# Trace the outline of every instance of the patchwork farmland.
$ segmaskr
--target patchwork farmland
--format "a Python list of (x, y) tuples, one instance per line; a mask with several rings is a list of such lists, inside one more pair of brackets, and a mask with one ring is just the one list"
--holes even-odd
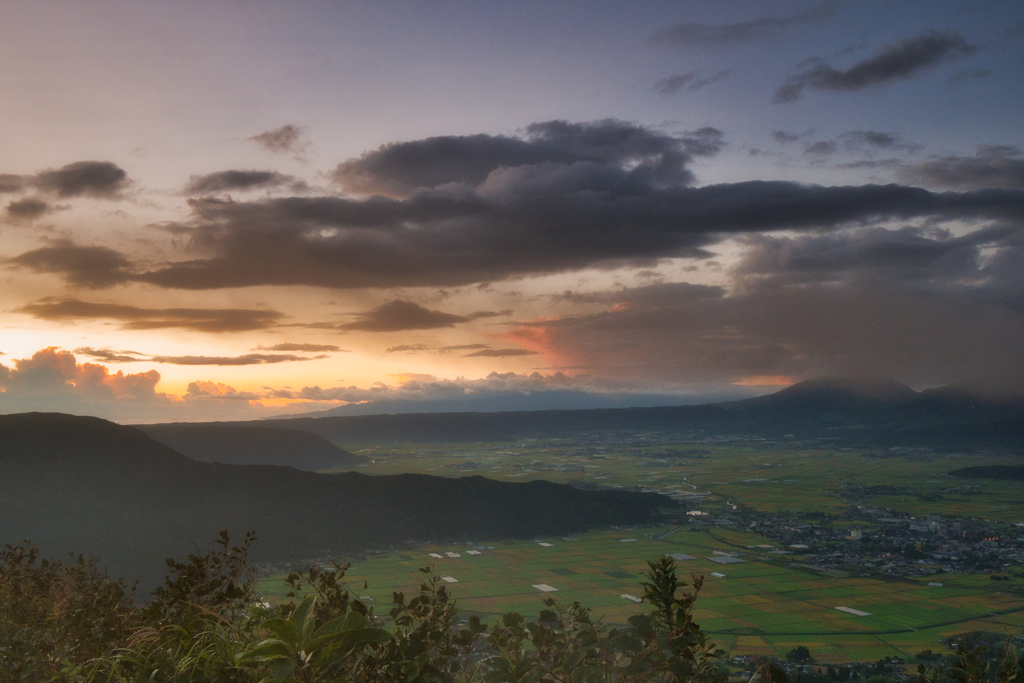
[(949, 477), (946, 472), (965, 465), (1013, 464), (1024, 461), (1018, 456), (915, 451), (906, 453), (829, 450), (814, 446), (757, 443), (731, 444), (683, 443), (652, 434), (629, 438), (558, 439), (528, 440), (514, 443), (392, 444), (338, 444), (373, 459), (371, 463), (353, 469), (368, 474), (422, 473), (455, 477), (479, 475), (505, 481), (540, 479), (563, 483), (573, 481), (587, 485), (641, 487), (697, 504), (721, 505), (730, 500), (767, 513), (781, 510), (827, 512), (869, 496), (872, 505), (900, 510), (914, 516), (931, 514), (973, 516), (1007, 522), (1024, 522), (1024, 502), (1019, 493), (1019, 484), (1011, 481), (966, 481)]
[[(796, 645), (806, 645), (820, 662), (875, 660), (888, 656), (912, 657), (923, 649), (941, 650), (940, 638), (971, 631), (1020, 633), (1024, 625), (1024, 581), (1020, 566), (996, 583), (986, 574), (943, 573), (933, 565), (928, 576), (866, 576), (857, 571), (826, 570), (806, 564), (803, 540), (782, 544), (755, 533), (700, 523), (701, 518), (681, 516), (679, 524), (658, 529), (611, 529), (582, 534), (572, 539), (540, 538), (529, 541), (492, 541), (464, 547), (426, 546), (354, 560), (348, 578), (351, 586), (369, 586), (354, 593), (367, 596), (383, 615), (393, 590), (412, 592), (419, 587), (423, 565), (458, 582), (444, 584), (459, 603), (463, 616), (476, 614), (487, 620), (511, 610), (536, 618), (546, 596), (581, 603), (613, 625), (649, 608), (636, 602), (647, 560), (667, 554), (676, 556), (680, 576), (703, 575), (705, 581), (695, 612), (701, 626), (732, 656), (745, 654), (783, 656)], [(369, 474), (415, 472), (454, 477), (477, 475), (508, 481), (547, 480), (591, 487), (619, 487), (661, 493), (682, 502), (685, 510), (710, 512), (709, 520), (743, 507), (765, 515), (791, 515), (792, 524), (819, 522), (824, 513), (832, 530), (853, 535), (865, 523), (842, 513), (861, 508), (898, 511), (906, 515), (958, 516), (1003, 525), (1024, 521), (1024, 503), (1015, 482), (958, 480), (946, 473), (965, 464), (1004, 464), (1015, 456), (918, 451), (877, 452), (823, 449), (815, 444), (684, 440), (656, 434), (527, 440), (514, 443), (338, 444), (373, 459), (356, 470)], [(281, 572), (262, 581), (271, 598), (282, 595)]]
[[(780, 564), (764, 538), (740, 532), (695, 533), (679, 527), (643, 529), (615, 529), (592, 532), (573, 537), (485, 543), (469, 546), (427, 546), (355, 560), (345, 578), (355, 593), (385, 615), (392, 591), (415, 592), (424, 576), (417, 569), (431, 565), (435, 573), (455, 580), (443, 584), (459, 603), (463, 618), (474, 613), (490, 623), (505, 611), (516, 611), (536, 619), (545, 597), (555, 597), (564, 602), (578, 601), (613, 625), (649, 608), (630, 599), (643, 594), (640, 584), (647, 560), (666, 554), (693, 557), (676, 561), (682, 578), (691, 573), (706, 577), (694, 612), (700, 624), (729, 655), (762, 654), (783, 656), (798, 643), (809, 647), (820, 662), (872, 660), (888, 656), (911, 657), (922, 649), (936, 649), (940, 637), (971, 630), (1019, 632), (1024, 625), (1024, 597), (1005, 593), (971, 577), (943, 577), (942, 587), (930, 587), (927, 580), (886, 581), (870, 578), (838, 578)], [(282, 598), (284, 572), (265, 577), (261, 584), (270, 600)], [(835, 608), (846, 607), (871, 616), (858, 616)]]

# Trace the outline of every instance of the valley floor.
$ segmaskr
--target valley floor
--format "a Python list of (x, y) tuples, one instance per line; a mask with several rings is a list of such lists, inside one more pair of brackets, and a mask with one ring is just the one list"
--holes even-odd
[[(647, 608), (633, 601), (644, 592), (639, 584), (648, 560), (667, 554), (680, 555), (680, 574), (704, 575), (705, 583), (695, 611), (701, 625), (732, 657), (763, 654), (782, 657), (796, 645), (806, 645), (821, 663), (875, 660), (888, 656), (910, 658), (922, 650), (944, 650), (940, 639), (970, 631), (1020, 634), (1024, 626), (1024, 531), (1011, 523), (1024, 521), (1024, 502), (1018, 483), (955, 479), (945, 473), (965, 464), (1016, 463), (1020, 458), (991, 453), (953, 454), (919, 450), (878, 452), (830, 449), (819, 444), (712, 439), (702, 441), (698, 435), (641, 434), (472, 444), (340, 444), (374, 460), (355, 470), (369, 474), (416, 472), (446, 476), (480, 475), (506, 481), (544, 479), (587, 487), (609, 487), (656, 492), (674, 498), (695, 514), (678, 513), (678, 523), (659, 528), (608, 529), (570, 537), (508, 542), (483, 539), (466, 546), (426, 545), (354, 559), (347, 578), (355, 593), (372, 601), (384, 615), (393, 590), (414, 591), (420, 583), (419, 567), (432, 566), (437, 574), (455, 580), (447, 586), (459, 603), (464, 617), (474, 613), (486, 619), (511, 610), (536, 618), (546, 595), (582, 603), (614, 625)], [(284, 595), (281, 580), (288, 573), (278, 566), (261, 581), (270, 599)]]

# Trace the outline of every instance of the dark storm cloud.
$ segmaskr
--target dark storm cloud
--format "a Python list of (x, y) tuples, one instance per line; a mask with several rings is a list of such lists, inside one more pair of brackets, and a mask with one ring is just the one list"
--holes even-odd
[(504, 317), (512, 315), (513, 311), (512, 309), (507, 309), (500, 311), (478, 311), (467, 314), (466, 317), (472, 320), (487, 318)]
[(874, 131), (849, 131), (841, 136), (851, 141), (851, 144), (865, 144), (881, 148), (891, 148), (897, 145), (898, 141), (898, 137), (893, 134)]
[(235, 190), (240, 191), (273, 188), (288, 186), (296, 187), (297, 183), (296, 179), (291, 176), (272, 171), (244, 170), (229, 170), (200, 176), (192, 175), (185, 189), (185, 194), (197, 194), (225, 192)]
[(385, 353), (394, 353), (399, 352), (410, 353), (418, 353), (430, 351), (439, 354), (446, 354), (456, 351), (470, 351), (492, 349), (491, 345), (479, 343), (473, 344), (464, 344), (434, 347), (424, 344), (404, 344), (387, 348)]
[(920, 163), (899, 169), (898, 176), (903, 181), (932, 187), (963, 189), (977, 189), (990, 187), (1012, 189), (1024, 189), (1024, 156), (1019, 148), (1011, 146), (979, 146), (974, 157), (954, 156), (933, 156)]
[(55, 240), (48, 246), (27, 252), (3, 262), (8, 265), (26, 268), (39, 273), (52, 273), (60, 275), (72, 286), (95, 289), (109, 287), (126, 281), (131, 277), (126, 269), (131, 265), (128, 258), (119, 252), (106, 247), (77, 245), (69, 240)]
[(909, 227), (893, 230), (878, 228), (849, 231), (834, 234), (785, 238), (757, 235), (743, 238), (750, 250), (735, 272), (740, 275), (772, 276), (778, 282), (794, 283), (843, 281), (853, 277), (870, 277), (875, 280), (888, 279), (929, 283), (946, 288), (984, 276), (991, 282), (993, 275), (990, 271), (982, 276), (979, 248), (1014, 248), (1023, 233), (1020, 227), (998, 225), (977, 230), (959, 237), (944, 230)]
[(0, 173), (0, 193), (14, 193), (19, 192), (25, 188), (25, 177), (18, 175)]
[(138, 362), (147, 360), (147, 356), (130, 350), (115, 350), (108, 348), (79, 347), (74, 349), (72, 353), (82, 356), (87, 356), (95, 360), (110, 363)]
[(241, 366), (271, 364), (286, 362), (294, 362), (323, 359), (329, 357), (324, 355), (314, 356), (299, 356), (288, 354), (246, 354), (242, 355), (226, 357), (206, 356), (153, 356), (147, 359), (151, 362), (166, 364), (190, 366)]
[(562, 292), (548, 295), (549, 300), (556, 302), (564, 302), (576, 305), (601, 304), (606, 304), (611, 302), (616, 294), (609, 292), (593, 292), (581, 293), (570, 290), (566, 290)]
[(37, 174), (32, 181), (35, 186), (44, 191), (52, 193), (61, 198), (88, 196), (115, 200), (128, 185), (127, 173), (114, 163), (102, 161), (80, 161), (68, 164), (58, 169), (43, 171)]
[(833, 91), (853, 91), (902, 79), (909, 79), (938, 64), (977, 52), (978, 48), (968, 42), (956, 31), (939, 32), (930, 31), (923, 34), (883, 48), (870, 58), (861, 61), (844, 71), (836, 69), (818, 60), (802, 73), (792, 76), (777, 91), (774, 99), (776, 103), (792, 102), (799, 98), (804, 88)]
[(338, 329), (378, 332), (429, 329), (448, 328), (460, 323), (469, 322), (472, 318), (428, 309), (408, 301), (394, 300), (359, 315), (359, 319), (353, 322), (338, 325)]
[(568, 165), (579, 163), (620, 167), (625, 164), (637, 164), (637, 175), (645, 174), (673, 183), (693, 181), (685, 165), (694, 157), (716, 155), (723, 146), (721, 131), (708, 127), (679, 137), (669, 135), (617, 120), (578, 123), (556, 120), (527, 125), (524, 138), (484, 135), (434, 137), (412, 142), (392, 143), (341, 164), (334, 171), (334, 179), (346, 191), (360, 193), (381, 193), (404, 197), (417, 188), (430, 188), (452, 183), (477, 185), (498, 169), (551, 164)]
[(468, 344), (444, 346), (437, 349), (438, 353), (445, 354), (454, 351), (487, 349), (491, 346), (487, 344), (481, 344)]
[(540, 328), (551, 351), (583, 364), (602, 367), (610, 374), (661, 380), (673, 379), (695, 381), (762, 375), (875, 377), (932, 385), (968, 380), (979, 386), (1024, 391), (1024, 305), (1024, 240), (1019, 226), (996, 226), (958, 237), (941, 230), (919, 228), (859, 230), (791, 238), (750, 237), (734, 291), (684, 284), (666, 284), (606, 293), (610, 308), (600, 313), (532, 323), (529, 327)]
[(810, 156), (828, 156), (838, 151), (838, 146), (836, 142), (829, 140), (823, 140), (811, 144), (806, 147), (803, 154)]
[(430, 349), (429, 346), (422, 344), (404, 344), (396, 346), (388, 347), (385, 351), (385, 353), (396, 353), (400, 352), (409, 353), (418, 353), (426, 351)]
[(847, 149), (854, 150), (865, 148), (883, 149), (893, 151), (900, 150), (917, 151), (921, 149), (920, 145), (907, 142), (897, 133), (860, 130), (856, 131), (848, 131), (838, 136), (842, 140)]
[[(693, 187), (689, 163), (696, 157), (715, 154), (724, 144), (719, 130), (706, 129), (678, 137), (620, 122), (601, 121), (593, 124), (548, 123), (531, 126), (522, 138), (483, 135), (393, 144), (341, 165), (342, 175), (370, 185), (404, 187), (406, 196), (264, 198), (255, 202), (192, 198), (189, 220), (162, 226), (181, 241), (190, 257), (143, 273), (140, 266), (130, 270), (119, 252), (104, 250), (102, 263), (73, 268), (46, 248), (18, 256), (13, 264), (62, 275), (70, 281), (95, 286), (127, 281), (191, 290), (268, 285), (307, 285), (339, 288), (452, 287), (530, 275), (626, 265), (648, 266), (660, 258), (677, 257), (709, 258), (707, 248), (734, 234), (780, 230), (815, 231), (835, 229), (853, 223), (870, 226), (897, 220), (1021, 221), (1024, 217), (1024, 191), (989, 189), (960, 193), (933, 193), (920, 188), (895, 185), (825, 187), (781, 181), (756, 181)], [(403, 321), (378, 319), (385, 309), (340, 329), (431, 329), (402, 327)], [(454, 324), (472, 319), (472, 314), (426, 321)], [(321, 329), (339, 329), (337, 323), (322, 323)]]
[(33, 220), (46, 214), (52, 210), (52, 206), (48, 203), (42, 200), (32, 197), (10, 202), (5, 209), (8, 217), (14, 220)]
[(731, 74), (732, 69), (725, 69), (706, 77), (701, 77), (699, 69), (682, 74), (675, 74), (655, 82), (655, 90), (662, 95), (672, 95), (682, 91), (695, 92), (726, 78)]
[(847, 162), (836, 164), (836, 168), (847, 169), (892, 169), (901, 167), (904, 163), (901, 159), (895, 158), (887, 158), (885, 159), (870, 159), (860, 160), (853, 162)]
[(801, 139), (802, 135), (779, 130), (771, 132), (772, 137), (778, 142), (784, 144), (789, 144), (797, 141)]
[(275, 153), (289, 153), (301, 156), (308, 148), (310, 144), (306, 137), (306, 128), (291, 124), (287, 124), (276, 129), (247, 138), (247, 140), (254, 142), (266, 150)]
[(114, 163), (105, 161), (81, 161), (68, 164), (58, 169), (45, 170), (33, 175), (0, 174), (0, 194), (20, 192), (30, 188), (61, 198), (82, 197), (91, 197), (107, 199), (120, 199), (123, 193), (131, 184), (126, 172)]
[(679, 23), (655, 35), (651, 40), (656, 43), (667, 44), (681, 49), (696, 48), (720, 49), (744, 43), (777, 39), (785, 29), (798, 26), (818, 23), (832, 17), (836, 12), (831, 6), (821, 6), (804, 12), (784, 17), (767, 17), (745, 22), (725, 24)]
[(315, 353), (330, 352), (347, 352), (346, 350), (334, 345), (305, 343), (280, 343), (269, 346), (257, 346), (255, 350), (267, 351), (290, 352), (311, 352)]
[(45, 298), (20, 307), (13, 310), (44, 320), (61, 322), (80, 319), (93, 320), (108, 319), (118, 321), (123, 329), (141, 330), (150, 329), (176, 328), (204, 332), (236, 332), (266, 329), (276, 326), (284, 314), (271, 310), (231, 309), (203, 309), (181, 308), (152, 309), (120, 304), (87, 302), (72, 298)]
[(503, 349), (485, 349), (462, 355), (465, 357), (499, 357), (499, 358), (520, 356), (533, 355), (538, 355), (537, 351), (522, 349), (507, 348)]
[(897, 186), (816, 187), (781, 181), (757, 181), (692, 188), (623, 187), (572, 169), (546, 168), (509, 174), (480, 194), (432, 192), (418, 194), (407, 200), (321, 198), (197, 204), (191, 231), (193, 248), (209, 252), (209, 257), (176, 263), (132, 278), (171, 288), (196, 289), (243, 286), (304, 284), (342, 288), (412, 286), (456, 286), (528, 274), (556, 272), (604, 264), (643, 263), (662, 257), (707, 255), (703, 248), (719, 241), (725, 234), (787, 229), (830, 229), (849, 222), (872, 223), (917, 217), (1020, 220), (1024, 214), (1024, 193), (1004, 190), (936, 194), (918, 188)]

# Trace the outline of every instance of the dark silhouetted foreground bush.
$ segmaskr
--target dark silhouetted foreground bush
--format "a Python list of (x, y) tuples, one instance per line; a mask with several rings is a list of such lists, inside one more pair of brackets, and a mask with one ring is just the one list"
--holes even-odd
[(351, 681), (397, 682), (686, 681), (714, 683), (724, 678), (715, 661), (721, 656), (692, 620), (692, 609), (702, 578), (693, 578), (692, 592), (683, 591), (671, 557), (650, 562), (643, 595), (654, 611), (631, 619), (627, 627), (610, 628), (579, 604), (547, 599), (536, 624), (515, 613), (508, 613), (489, 629), (474, 616), (463, 628), (457, 624), (457, 606), (430, 567), (421, 568), (425, 578), (417, 595), (394, 594), (388, 614), (379, 615), (349, 593), (343, 580), (347, 565), (292, 574), (287, 580), (290, 602), (272, 607), (261, 600), (247, 558), (254, 534), (233, 547), (225, 531), (214, 551), (178, 562), (168, 560), (169, 575), (145, 606), (136, 600), (135, 587), (111, 578), (81, 557), (67, 562), (41, 560), (32, 546), (8, 546), (0, 555), (0, 681), (190, 682)]
[[(216, 549), (204, 555), (191, 554), (184, 562), (167, 561), (170, 573), (145, 606), (136, 600), (135, 587), (111, 578), (80, 556), (67, 562), (40, 560), (36, 548), (8, 545), (0, 555), (0, 681), (25, 681), (193, 683), (349, 682), (400, 683), (641, 683), (723, 683), (728, 672), (718, 661), (723, 655), (693, 621), (693, 607), (703, 580), (693, 575), (691, 585), (678, 580), (673, 558), (649, 561), (643, 598), (652, 611), (631, 618), (626, 626), (612, 629), (583, 606), (547, 598), (536, 623), (509, 612), (488, 628), (475, 617), (459, 627), (456, 605), (429, 566), (421, 569), (425, 577), (416, 596), (394, 593), (387, 615), (379, 615), (348, 592), (343, 579), (348, 565), (336, 565), (330, 570), (314, 567), (287, 577), (289, 603), (274, 606), (262, 601), (247, 558), (254, 534), (235, 547), (223, 531)], [(985, 657), (985, 645), (973, 651), (961, 647), (938, 665), (921, 666), (916, 683), (1016, 683), (1020, 669), (1017, 652), (1009, 643), (996, 658)], [(765, 660), (751, 682), (790, 683), (785, 671)]]

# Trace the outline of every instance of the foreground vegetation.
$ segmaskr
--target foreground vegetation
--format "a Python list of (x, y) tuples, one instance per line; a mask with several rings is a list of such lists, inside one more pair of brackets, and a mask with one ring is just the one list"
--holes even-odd
[[(772, 540), (755, 533), (718, 526), (698, 531), (691, 524), (592, 531), (565, 538), (554, 536), (525, 540), (486, 541), (477, 545), (435, 544), (410, 546), (391, 552), (334, 558), (352, 563), (345, 578), (366, 604), (388, 605), (393, 591), (416, 592), (423, 576), (417, 569), (429, 562), (440, 576), (454, 580), (446, 586), (458, 603), (462, 620), (474, 613), (489, 624), (506, 612), (515, 611), (536, 620), (542, 605), (536, 584), (550, 584), (564, 602), (579, 601), (612, 626), (626, 625), (629, 618), (649, 608), (630, 599), (643, 594), (639, 584), (648, 568), (645, 559), (673, 555), (680, 575), (706, 576), (693, 616), (704, 632), (726, 651), (732, 667), (735, 657), (782, 657), (797, 644), (809, 647), (820, 665), (897, 658), (910, 662), (920, 650), (943, 648), (943, 639), (972, 631), (989, 632), (999, 642), (1007, 629), (1014, 634), (1024, 633), (1024, 579), (993, 581), (987, 576), (958, 575), (888, 580), (871, 577), (840, 577), (795, 564), (797, 554), (772, 554), (772, 549), (787, 549), (783, 543), (764, 549)], [(260, 566), (260, 591), (269, 602), (287, 599), (286, 577), (307, 564)], [(725, 565), (714, 562), (727, 552), (746, 561)], [(871, 613), (867, 618), (835, 610), (839, 605)], [(944, 582), (942, 588), (927, 585), (931, 581)]]
[[(645, 681), (718, 683), (728, 676), (719, 651), (693, 620), (693, 607), (703, 580), (695, 575), (691, 584), (679, 581), (672, 557), (649, 562), (642, 597), (651, 609), (618, 628), (609, 627), (576, 601), (567, 605), (548, 597), (536, 623), (510, 611), (488, 628), (475, 617), (460, 623), (456, 606), (438, 576), (424, 566), (422, 585), (414, 596), (395, 592), (386, 616), (351, 595), (345, 584), (345, 564), (326, 570), (316, 567), (288, 576), (289, 601), (272, 607), (261, 599), (247, 559), (253, 534), (234, 546), (223, 531), (216, 550), (178, 562), (167, 560), (169, 575), (146, 605), (137, 600), (135, 587), (109, 577), (80, 556), (66, 563), (39, 559), (37, 548), (9, 545), (0, 555), (0, 681), (284, 682), (361, 681), (530, 683), (534, 682)], [(918, 683), (1016, 681), (1019, 667), (1016, 651), (1009, 645), (994, 661), (982, 649), (957, 651), (946, 663), (921, 668)], [(754, 676), (772, 683), (788, 683), (787, 672), (764, 660)]]
[(720, 654), (692, 620), (692, 606), (702, 582), (696, 577), (689, 593), (678, 580), (671, 557), (651, 563), (644, 595), (654, 610), (622, 628), (610, 629), (577, 602), (566, 606), (549, 598), (537, 624), (509, 612), (489, 629), (476, 618), (457, 624), (457, 606), (428, 567), (417, 595), (395, 594), (386, 617), (351, 596), (344, 583), (345, 565), (293, 574), (288, 580), (293, 600), (273, 608), (259, 598), (247, 559), (253, 535), (234, 547), (223, 532), (217, 550), (179, 562), (168, 560), (169, 576), (146, 606), (135, 601), (135, 587), (110, 578), (82, 558), (66, 563), (40, 560), (36, 548), (8, 546), (0, 556), (0, 673), (5, 680), (120, 681), (299, 681), (599, 681), (716, 681), (723, 678), (716, 661)]

